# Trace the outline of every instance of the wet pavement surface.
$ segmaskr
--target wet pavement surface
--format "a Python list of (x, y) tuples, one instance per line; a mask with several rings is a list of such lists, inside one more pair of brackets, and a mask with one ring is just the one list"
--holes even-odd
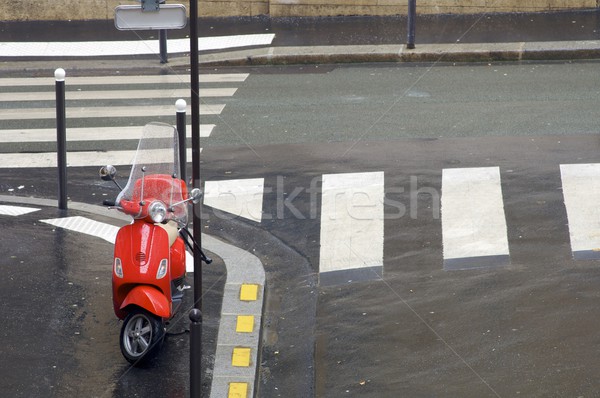
[[(400, 217), (386, 223), (384, 276), (382, 280), (327, 287), (318, 287), (319, 217), (298, 218), (284, 208), (284, 216), (261, 224), (216, 218), (206, 209), (206, 232), (224, 239), (260, 257), (268, 273), (258, 397), (377, 397), (595, 396), (598, 392), (596, 349), (600, 270), (593, 261), (573, 261), (558, 168), (561, 163), (597, 162), (599, 146), (593, 135), (407, 139), (359, 143), (341, 160), (334, 155), (347, 152), (349, 144), (341, 142), (270, 145), (260, 144), (251, 147), (212, 147), (203, 153), (202, 179), (265, 177), (267, 186), (276, 187), (280, 175), (289, 194), (325, 173), (384, 170), (387, 186), (404, 187), (406, 192), (391, 197), (400, 203), (411, 204), (409, 177), (417, 176), (420, 185), (440, 191), (442, 167), (501, 167), (512, 265), (481, 270), (450, 272), (442, 270), (440, 220), (432, 213), (435, 203), (429, 195), (419, 196), (415, 204), (418, 218)], [(6, 341), (0, 371), (5, 375), (0, 388), (13, 396), (185, 396), (188, 386), (188, 334), (169, 336), (158, 360), (146, 369), (129, 368), (118, 350), (119, 323), (112, 312), (110, 297), (110, 267), (112, 248), (110, 244), (39, 224), (40, 219), (62, 216), (57, 209), (43, 209), (43, 213), (2, 219), (6, 274), (2, 310), (8, 318), (0, 330)], [(509, 22), (500, 15), (474, 16), (447, 25), (433, 17), (431, 30), (417, 30), (417, 41), (480, 41), (488, 37), (499, 41), (585, 39), (597, 38), (597, 12), (583, 12), (574, 20), (570, 14), (511, 15)], [(326, 19), (266, 21), (259, 18), (221, 27), (216, 22), (206, 25), (213, 35), (282, 31), (276, 45), (304, 45), (308, 43), (346, 44), (400, 42), (404, 36), (401, 18), (342, 18), (325, 24)], [(23, 185), (16, 195), (56, 198), (53, 170), (32, 169), (25, 175), (0, 170), (0, 191)], [(70, 199), (94, 204), (115, 193), (108, 183), (95, 182), (96, 168), (69, 169)], [(206, 272), (205, 342), (215, 344), (223, 266), (215, 262)], [(264, 213), (277, 215), (282, 198), (276, 188), (265, 196)], [(310, 215), (312, 198), (304, 192), (289, 199), (302, 214)], [(185, 324), (175, 324), (174, 333), (184, 332)], [(70, 38), (92, 36), (71, 32)], [(348, 27), (349, 35), (338, 35)]]
[[(204, 155), (206, 180), (223, 179), (223, 170), (229, 170), (228, 178), (265, 177), (265, 186), (274, 190), (265, 196), (264, 213), (276, 215), (284, 197), (292, 201), (287, 203), (305, 217), (298, 217), (286, 206), (282, 216), (264, 220), (257, 228), (259, 239), (248, 239), (244, 221), (226, 223), (210, 213), (205, 217), (210, 232), (236, 242), (261, 257), (270, 278), (269, 292), (275, 291), (275, 305), (270, 297), (265, 319), (276, 319), (281, 329), (296, 332), (284, 340), (267, 337), (262, 350), (267, 367), (262, 369), (260, 397), (307, 396), (286, 393), (298, 388), (292, 377), (295, 367), (303, 368), (304, 360), (295, 349), (298, 343), (314, 348), (314, 397), (431, 397), (594, 396), (599, 390), (595, 375), (599, 370), (595, 356), (600, 270), (594, 261), (574, 261), (570, 251), (568, 226), (561, 189), (559, 164), (598, 162), (598, 137), (590, 136), (505, 137), (421, 139), (358, 143), (340, 162), (337, 156), (347, 151), (349, 143), (258, 146), (248, 149), (214, 148)], [(403, 193), (393, 192), (389, 198), (416, 212), (416, 216), (393, 217), (398, 207), (386, 206), (390, 218), (385, 221), (385, 255), (383, 280), (324, 287), (313, 286), (319, 254), (319, 214), (310, 217), (311, 196), (305, 189), (297, 193), (296, 187), (308, 188), (312, 179), (324, 173), (354, 172), (358, 170), (386, 172), (386, 187), (404, 187)], [(444, 271), (440, 219), (435, 215), (436, 201), (429, 192), (441, 190), (441, 169), (449, 167), (500, 166), (512, 265), (465, 271)], [(306, 260), (309, 269), (292, 259), (281, 263), (270, 258), (273, 241)], [(412, 198), (409, 176), (416, 176), (424, 194)], [(310, 314), (309, 306), (315, 308), (316, 326), (294, 322)], [(286, 362), (286, 370), (270, 383), (269, 371)], [(283, 177), (283, 198), (277, 176)], [(257, 155), (265, 162), (257, 166)], [(309, 392), (308, 380), (302, 380)], [(265, 169), (279, 172), (265, 174)]]
[[(53, 227), (39, 220), (78, 215), (119, 226), (116, 220), (70, 210), (66, 212), (53, 208), (40, 208), (42, 210), (19, 216), (0, 216), (0, 222), (4, 231), (0, 246), (3, 254), (2, 265), (4, 276), (1, 280), (3, 295), (0, 307), (4, 319), (0, 331), (3, 338), (0, 389), (6, 397), (56, 397), (75, 396), (98, 397), (136, 397), (143, 396), (184, 397), (189, 395), (189, 320), (186, 310), (181, 310), (168, 327), (168, 335), (158, 357), (144, 368), (132, 368), (121, 355), (119, 347), (119, 334), (121, 323), (112, 312), (111, 281), (112, 245), (101, 239)], [(213, 362), (224, 277), (224, 264), (213, 256), (216, 260), (202, 275), (205, 294), (204, 333), (203, 389), (207, 392), (210, 387), (210, 371)], [(190, 290), (182, 308), (189, 309), (193, 298)], [(188, 275), (188, 283), (193, 285), (193, 278)]]
[[(464, 397), (511, 396), (594, 396), (598, 390), (596, 357), (600, 269), (594, 261), (574, 261), (570, 251), (568, 226), (560, 183), (559, 164), (597, 162), (599, 145), (594, 135), (415, 139), (360, 142), (340, 161), (337, 155), (347, 152), (349, 143), (266, 145), (249, 148), (216, 147), (204, 153), (203, 179), (243, 178), (262, 177), (272, 190), (265, 194), (264, 214), (276, 216), (257, 224), (237, 219), (224, 219), (205, 209), (205, 231), (257, 255), (265, 265), (267, 280), (258, 397), (308, 396), (331, 397), (458, 396)], [(2, 372), (9, 375), (0, 387), (14, 396), (158, 396), (181, 397), (187, 392), (188, 334), (169, 336), (158, 360), (146, 369), (133, 369), (122, 359), (118, 349), (119, 323), (112, 312), (109, 287), (111, 251), (110, 244), (39, 224), (39, 220), (64, 215), (53, 208), (38, 213), (1, 219), (7, 237), (1, 241), (6, 271), (2, 312), (8, 315), (1, 331), (6, 340)], [(416, 217), (392, 217), (399, 207), (387, 206), (384, 271), (382, 280), (318, 287), (319, 213), (311, 215), (312, 196), (305, 190), (295, 195), (295, 187), (309, 187), (312, 179), (324, 174), (357, 171), (385, 171), (387, 187), (404, 187), (404, 192), (394, 191), (389, 198), (416, 212)], [(435, 216), (435, 200), (430, 193), (411, 197), (410, 176), (417, 176), (419, 187), (440, 192), (441, 170), (447, 167), (479, 167), (500, 166), (512, 265), (467, 271), (444, 272), (439, 218)], [(113, 191), (108, 185), (88, 183), (92, 168), (70, 169), (72, 200), (92, 202)], [(210, 288), (222, 275), (219, 263), (206, 268), (206, 291), (215, 295), (205, 301), (205, 337), (212, 344), (217, 320), (210, 311), (219, 311), (219, 289)], [(33, 179), (20, 178), (22, 196), (51, 189), (34, 181), (51, 180), (51, 170), (38, 170)], [(185, 325), (176, 324), (173, 333), (183, 332)], [(280, 176), (283, 180), (284, 197), (277, 186)], [(288, 198), (290, 207), (280, 207), (282, 198)], [(292, 207), (305, 216), (297, 218)]]

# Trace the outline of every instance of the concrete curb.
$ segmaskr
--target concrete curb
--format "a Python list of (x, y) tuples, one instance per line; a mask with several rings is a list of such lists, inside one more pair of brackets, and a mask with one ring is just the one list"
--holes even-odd
[[(231, 396), (246, 398), (254, 397), (259, 360), (260, 341), (264, 300), (265, 272), (261, 261), (255, 256), (245, 251), (206, 234), (202, 234), (202, 244), (204, 248), (220, 257), (225, 263), (227, 274), (223, 297), (215, 358), (211, 391), (210, 397), (221, 398)], [(69, 209), (85, 212), (123, 221), (130, 221), (131, 218), (117, 211), (109, 211), (104, 207), (77, 202), (68, 202)], [(45, 207), (57, 207), (58, 200), (0, 195), (0, 203), (24, 204)]]
[(223, 302), (221, 312), (221, 320), (218, 334), (212, 385), (210, 397), (218, 398), (227, 397), (255, 397), (256, 378), (259, 361), (260, 336), (264, 303), (265, 272), (262, 264), (256, 256), (207, 235), (203, 235), (202, 244), (206, 249), (218, 254), (225, 262), (227, 269), (227, 279), (225, 284)]
[[(582, 41), (486, 43), (417, 44), (416, 49), (407, 49), (404, 44), (388, 45), (349, 45), (327, 46), (270, 47), (204, 53), (200, 53), (200, 67), (313, 64), (360, 63), (390, 62), (397, 63), (426, 62), (483, 62), (541, 60), (575, 60), (600, 59), (600, 40)], [(21, 74), (51, 74), (58, 66), (69, 70), (70, 75), (77, 75), (91, 72), (124, 71), (159, 71), (164, 74), (173, 71), (186, 71), (190, 68), (189, 57), (184, 54), (171, 54), (169, 64), (160, 64), (156, 58), (131, 58), (121, 57), (113, 59), (107, 59), (96, 57), (58, 59), (53, 61), (22, 58), (0, 58), (2, 69), (0, 75)]]
[(588, 59), (600, 58), (600, 40), (590, 40), (588, 41), (540, 42), (484, 43), (422, 44), (411, 50), (402, 45), (369, 45), (335, 46), (277, 47), (232, 51), (201, 55), (200, 62), (202, 66), (232, 66), (334, 63), (399, 62), (480, 62), (503, 61), (542, 60)]

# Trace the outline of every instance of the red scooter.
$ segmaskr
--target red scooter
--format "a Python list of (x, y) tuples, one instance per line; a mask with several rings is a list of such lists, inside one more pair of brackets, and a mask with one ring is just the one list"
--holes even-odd
[[(119, 229), (116, 239), (113, 264), (112, 284), (114, 312), (123, 322), (120, 334), (120, 346), (123, 356), (132, 364), (139, 365), (154, 357), (161, 347), (166, 331), (166, 322), (173, 317), (181, 303), (186, 289), (186, 245), (193, 251), (193, 238), (187, 229), (187, 202), (197, 203), (203, 195), (199, 189), (193, 189), (189, 194), (185, 182), (178, 177), (180, 170), (177, 131), (170, 125), (159, 123), (150, 123), (145, 126), (138, 147), (128, 182), (124, 189), (115, 181), (116, 169), (112, 166), (105, 166), (99, 171), (102, 180), (113, 181), (121, 190), (115, 202), (105, 201), (105, 205), (113, 206), (134, 218), (132, 223)], [(210, 263), (210, 259), (200, 251), (203, 261)]]

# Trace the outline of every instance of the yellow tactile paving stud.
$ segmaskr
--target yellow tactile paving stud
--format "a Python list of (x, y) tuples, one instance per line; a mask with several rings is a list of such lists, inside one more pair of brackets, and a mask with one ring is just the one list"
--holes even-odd
[(255, 301), (258, 299), (258, 295), (259, 285), (257, 284), (242, 284), (240, 290), (240, 300), (243, 301)]
[(229, 382), (228, 398), (247, 398), (248, 396), (248, 383), (240, 382), (231, 382), (230, 384)]
[(237, 317), (236, 328), (236, 332), (239, 333), (252, 333), (254, 329), (254, 316), (252, 315), (238, 315)]
[(243, 347), (234, 347), (232, 355), (232, 366), (237, 367), (249, 367), (251, 362), (251, 348)]

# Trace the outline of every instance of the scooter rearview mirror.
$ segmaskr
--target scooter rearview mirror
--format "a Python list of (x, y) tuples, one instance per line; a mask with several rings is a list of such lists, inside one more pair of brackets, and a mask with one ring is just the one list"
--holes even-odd
[(195, 188), (190, 191), (190, 198), (191, 198), (193, 203), (197, 205), (200, 201), (203, 195), (202, 191), (198, 188)]
[(102, 167), (99, 171), (100, 178), (104, 181), (113, 181), (117, 173), (117, 171), (115, 167), (111, 165), (107, 165)]
[(116, 180), (115, 178), (117, 173), (117, 171), (115, 167), (111, 165), (107, 165), (102, 167), (99, 171), (100, 178), (104, 181), (111, 181), (116, 185), (118, 189), (122, 191), (123, 189), (120, 185)]

